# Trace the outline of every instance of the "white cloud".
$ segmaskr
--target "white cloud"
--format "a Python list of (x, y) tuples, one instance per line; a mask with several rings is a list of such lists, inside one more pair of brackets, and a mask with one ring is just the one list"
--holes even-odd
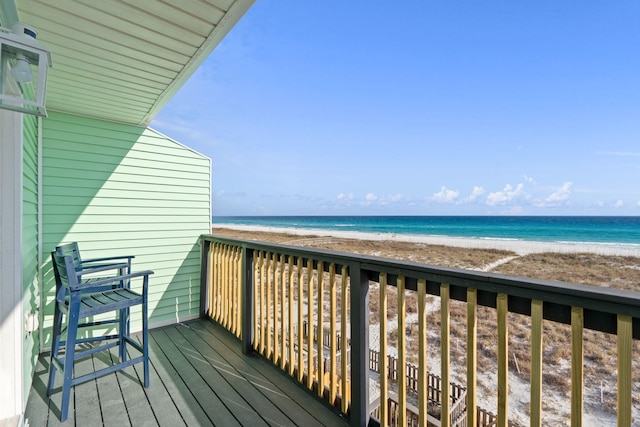
[(354, 199), (354, 197), (353, 193), (346, 194), (342, 193), (337, 196), (338, 201), (339, 200), (343, 200), (350, 201)]
[[(614, 208), (621, 208), (625, 206), (625, 202), (620, 199), (613, 202), (596, 201), (593, 205), (599, 208), (603, 208), (604, 207), (609, 208), (613, 207)], [(640, 201), (638, 201), (637, 204), (640, 208)]]
[(548, 196), (543, 200), (535, 202), (534, 205), (540, 207), (559, 206), (563, 204), (569, 204), (569, 198), (571, 194), (571, 188), (573, 184), (571, 181), (567, 181), (560, 188)]
[(440, 192), (432, 194), (431, 200), (433, 200), (442, 203), (453, 203), (458, 196), (460, 191), (455, 190), (451, 190), (442, 185)]
[(547, 200), (551, 202), (563, 201), (569, 198), (571, 191), (571, 186), (574, 184), (570, 181), (563, 183), (560, 189), (559, 189), (548, 197)]
[(529, 183), (529, 184), (536, 185), (537, 183), (534, 178), (530, 177), (526, 175), (523, 176), (523, 177), (525, 181)]
[(365, 199), (360, 202), (360, 205), (363, 206), (369, 206), (378, 200), (378, 196), (374, 193), (368, 193), (365, 195)]
[(407, 197), (400, 193), (388, 195), (378, 195), (372, 192), (370, 192), (362, 196), (357, 196), (352, 193), (341, 193), (336, 196), (337, 201), (345, 206), (352, 206), (354, 203), (364, 207), (372, 206), (373, 205), (384, 206), (400, 202), (409, 200)]
[(474, 187), (471, 194), (467, 197), (463, 199), (459, 202), (460, 204), (473, 202), (479, 198), (477, 197), (479, 197), (485, 193), (485, 191), (483, 187), (478, 186), (474, 186)]
[(523, 184), (520, 183), (515, 189), (509, 184), (506, 185), (502, 191), (495, 192), (488, 194), (486, 203), (490, 206), (501, 205), (506, 204), (516, 198), (520, 196), (526, 196)]
[(640, 200), (639, 201), (638, 200), (636, 204), (639, 208), (640, 206)]
[(379, 196), (376, 200), (378, 204), (385, 206), (391, 203), (396, 203), (401, 201), (405, 199), (405, 197), (400, 193), (393, 195)]

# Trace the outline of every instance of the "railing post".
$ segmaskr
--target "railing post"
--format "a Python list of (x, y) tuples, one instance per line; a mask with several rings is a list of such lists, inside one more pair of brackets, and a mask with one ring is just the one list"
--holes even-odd
[(351, 293), (350, 309), (351, 319), (351, 399), (350, 422), (351, 426), (367, 426), (369, 421), (369, 375), (368, 371), (369, 363), (369, 353), (368, 296), (369, 282), (368, 275), (360, 268), (360, 264), (349, 265)]
[(253, 352), (252, 342), (254, 333), (253, 326), (254, 326), (253, 319), (254, 312), (253, 307), (253, 301), (254, 297), (253, 292), (254, 288), (253, 283), (253, 251), (248, 249), (244, 244), (242, 250), (241, 288), (242, 290), (241, 299), (243, 317), (242, 318), (242, 351), (245, 356)]
[(206, 318), (209, 307), (209, 297), (210, 287), (208, 282), (209, 278), (209, 273), (212, 267), (209, 263), (209, 256), (211, 248), (211, 243), (202, 237), (201, 237), (199, 242), (200, 244), (201, 259), (200, 278), (200, 318)]

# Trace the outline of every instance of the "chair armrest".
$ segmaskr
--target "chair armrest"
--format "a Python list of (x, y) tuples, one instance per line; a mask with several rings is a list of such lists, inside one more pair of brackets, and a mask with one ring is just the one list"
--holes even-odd
[(82, 260), (82, 263), (90, 263), (108, 261), (123, 259), (127, 259), (129, 261), (134, 258), (136, 257), (132, 255), (127, 255), (125, 256), (118, 256), (106, 257), (96, 258), (86, 259)]
[(144, 291), (146, 294), (146, 287), (149, 274), (150, 275), (155, 273), (151, 270), (147, 270), (134, 273), (102, 278), (97, 279), (90, 282), (86, 284), (82, 284), (79, 286), (69, 288), (72, 292), (76, 291), (80, 291), (84, 292), (89, 291), (93, 288), (103, 287), (114, 283), (132, 279), (140, 277), (145, 277), (144, 284)]
[(126, 269), (129, 267), (128, 263), (114, 263), (112, 264), (101, 265), (86, 267), (81, 267), (78, 271), (77, 269), (75, 273), (77, 277), (94, 273), (118, 269), (118, 270), (122, 269)]

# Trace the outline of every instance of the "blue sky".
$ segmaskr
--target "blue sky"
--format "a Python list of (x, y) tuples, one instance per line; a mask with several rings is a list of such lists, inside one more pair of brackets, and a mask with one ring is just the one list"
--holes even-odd
[(213, 159), (213, 215), (640, 215), (640, 1), (430, 1), (406, 0), (394, 2), (352, 0), (328, 1), (258, 0), (150, 126)]

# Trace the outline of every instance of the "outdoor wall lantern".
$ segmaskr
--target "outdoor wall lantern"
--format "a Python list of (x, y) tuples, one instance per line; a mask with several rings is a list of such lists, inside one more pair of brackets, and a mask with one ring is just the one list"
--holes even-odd
[(11, 30), (0, 27), (0, 108), (46, 117), (45, 100), (48, 69), (51, 65), (50, 51), (36, 40), (37, 33), (33, 28), (17, 22)]

